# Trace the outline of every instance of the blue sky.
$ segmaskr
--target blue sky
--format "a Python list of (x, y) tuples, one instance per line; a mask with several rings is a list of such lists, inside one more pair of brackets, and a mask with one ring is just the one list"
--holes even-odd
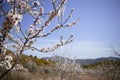
[[(37, 43), (41, 42), (42, 43), (48, 43), (41, 46), (51, 46), (58, 42), (59, 41), (59, 37), (60, 35), (64, 35), (65, 39), (72, 33), (74, 34), (74, 42), (71, 43), (59, 49), (54, 52), (52, 52), (62, 56), (74, 58), (91, 58), (106, 57), (115, 55), (111, 52), (111, 50), (110, 46), (112, 45), (116, 48), (117, 48), (119, 43), (120, 43), (120, 37), (119, 39), (120, 31), (120, 0), (68, 0), (66, 8), (66, 14), (69, 12), (70, 8), (74, 8), (75, 10), (72, 17), (70, 21), (71, 21), (80, 17), (80, 19), (79, 23), (71, 28), (67, 29), (62, 29), (58, 31), (57, 31), (51, 35), (49, 37), (39, 41)], [(50, 56), (54, 54), (50, 53), (46, 54), (39, 54), (36, 52), (34, 53), (40, 57), (45, 56)], [(38, 47), (38, 44), (35, 45)]]
[[(48, 38), (41, 39), (34, 45), (39, 48), (42, 47), (51, 46), (58, 42), (59, 42), (59, 37), (60, 35), (64, 35), (65, 39), (71, 34), (74, 34), (74, 42), (71, 43), (59, 49), (58, 49), (54, 52), (45, 54), (43, 53), (34, 52), (34, 54), (40, 56), (38, 57), (50, 56), (55, 55), (52, 53), (56, 53), (54, 54), (59, 55), (72, 58), (93, 58), (104, 57), (113, 56), (113, 54), (111, 51), (110, 46), (113, 45), (118, 47), (118, 46), (120, 39), (119, 37), (120, 33), (120, 4), (120, 0), (68, 0), (66, 7), (66, 12), (65, 12), (67, 15), (71, 8), (74, 8), (75, 10), (72, 17), (70, 21), (77, 19), (79, 16), (80, 18), (80, 19), (79, 23), (71, 28), (63, 29), (60, 30), (47, 37)], [(37, 44), (42, 43), (39, 45)], [(47, 44), (44, 44), (45, 43)]]
[[(70, 21), (72, 21), (78, 18), (80, 18), (80, 19), (79, 23), (71, 28), (62, 29), (58, 31), (57, 31), (46, 38), (42, 39), (40, 39), (33, 45), (39, 48), (49, 46), (51, 46), (58, 42), (59, 42), (59, 37), (63, 34), (66, 40), (70, 34), (74, 34), (74, 41), (71, 43), (61, 48), (56, 50), (55, 52), (49, 53), (43, 54), (45, 53), (34, 52), (28, 51), (27, 54), (34, 54), (38, 56), (39, 57), (51, 56), (55, 54), (52, 54), (55, 53), (58, 55), (59, 55), (72, 58), (82, 58), (80, 59), (87, 58), (91, 58), (106, 57), (111, 56), (114, 54), (111, 52), (110, 45), (114, 45), (117, 48), (120, 43), (120, 37), (119, 39), (120, 31), (120, 0), (67, 0), (66, 10), (65, 15), (66, 13), (67, 15), (71, 8), (74, 8), (75, 10), (72, 17)], [(25, 17), (24, 15), (23, 26), (27, 25), (31, 25), (29, 24), (33, 21), (29, 21), (30, 19), (27, 15)], [(49, 8), (50, 4), (48, 3), (44, 3), (46, 4), (46, 8), (45, 11), (46, 11), (52, 8)], [(55, 22), (52, 23), (55, 24)], [(50, 28), (52, 27), (51, 25)], [(47, 44), (44, 44), (45, 43)]]
[(120, 36), (120, 0), (68, 0), (66, 7), (66, 11), (65, 14), (67, 14), (71, 8), (74, 8), (75, 10), (72, 17), (70, 21), (77, 19), (79, 16), (80, 18), (80, 19), (79, 23), (71, 28), (63, 29), (57, 31), (51, 35), (47, 38), (42, 39), (38, 41), (35, 45), (35, 46), (39, 47), (38, 43), (42, 42), (41, 43), (41, 45), (46, 47), (47, 46), (51, 46), (58, 42), (59, 42), (59, 37), (60, 35), (64, 35), (65, 39), (71, 34), (74, 34), (74, 41), (71, 43), (61, 48), (56, 50), (55, 52), (43, 54), (38, 54), (38, 52), (36, 52), (34, 53), (40, 57), (56, 55), (52, 53), (56, 53), (57, 56), (58, 55), (73, 58), (79, 58), (83, 59), (87, 58), (91, 58), (106, 57), (115, 55), (111, 52), (111, 47), (109, 46), (113, 45), (116, 49), (117, 50), (119, 49), (120, 39), (119, 34)]

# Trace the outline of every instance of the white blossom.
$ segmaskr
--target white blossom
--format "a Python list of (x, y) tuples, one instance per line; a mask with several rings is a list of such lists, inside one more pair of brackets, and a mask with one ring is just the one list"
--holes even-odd
[(12, 56), (8, 55), (6, 55), (4, 59), (4, 61), (2, 61), (2, 65), (4, 65), (6, 69), (11, 69), (12, 66), (11, 61), (13, 60)]
[(39, 1), (35, 1), (33, 2), (34, 6), (40, 5), (40, 2)]
[(7, 0), (7, 2), (11, 2), (10, 3), (14, 1), (15, 0)]
[(18, 35), (19, 30), (20, 32), (20, 27), (18, 25), (15, 27), (15, 31)]
[[(4, 57), (1, 57), (4, 59), (0, 65), (0, 66), (4, 65), (6, 68), (7, 69), (11, 69), (12, 65), (13, 57), (9, 55), (5, 55), (8, 44), (5, 43), (5, 42), (10, 40), (12, 43), (9, 44), (11, 45), (14, 50), (15, 53), (17, 53), (17, 57), (18, 56), (24, 52), (25, 50), (30, 49), (30, 48), (34, 42), (33, 40), (38, 40), (35, 38), (42, 37), (46, 37), (50, 34), (56, 30), (66, 26), (69, 27), (77, 23), (78, 22), (74, 22), (69, 25), (65, 25), (66, 23), (66, 21), (65, 20), (65, 24), (61, 25), (62, 23), (63, 13), (64, 15), (65, 4), (67, 0), (60, 0), (60, 2), (55, 0), (51, 0), (51, 1), (53, 5), (54, 9), (50, 11), (45, 11), (45, 14), (44, 11), (45, 7), (43, 3), (45, 2), (40, 3), (40, 0), (8, 0), (7, 1), (9, 4), (11, 9), (7, 11), (6, 9), (5, 11), (4, 18), (5, 18), (2, 23), (2, 29), (0, 30), (2, 38), (3, 37), (5, 37), (5, 39), (1, 40), (0, 45), (1, 43), (0, 49), (1, 47), (1, 53), (4, 54)], [(22, 18), (23, 20), (23, 15), (25, 14), (28, 13), (34, 20), (33, 24), (28, 27), (24, 26), (22, 27), (23, 24), (21, 24)], [(62, 41), (51, 48), (50, 47), (46, 48), (43, 48), (38, 51), (42, 52), (46, 52), (53, 51), (63, 45), (69, 43), (71, 38), (67, 40), (69, 41), (64, 42), (61, 40)], [(48, 25), (49, 27), (50, 23), (52, 23), (52, 20), (56, 20), (57, 16), (58, 17), (62, 20), (60, 21), (58, 21), (59, 24), (51, 29), (48, 33), (44, 32), (46, 33), (42, 32), (45, 31)], [(17, 65), (12, 69), (14, 70), (18, 70), (23, 69), (23, 66), (20, 64), (15, 63), (14, 65)], [(18, 34), (15, 34), (11, 35), (11, 33), (15, 33), (11, 30), (13, 29)], [(62, 65), (64, 66), (68, 65), (66, 64)], [(3, 12), (1, 11), (3, 13), (4, 13), (4, 9), (3, 8)], [(21, 32), (19, 35), (18, 32)], [(22, 28), (26, 27), (25, 29)], [(71, 16), (71, 15), (72, 14), (68, 15)], [(13, 2), (15, 1), (15, 3)], [(2, 10), (2, 6), (1, 9)], [(51, 7), (50, 9), (52, 9)], [(16, 28), (14, 29), (12, 28)]]
[(4, 64), (6, 69), (11, 69), (12, 66), (10, 62), (9, 61), (5, 61)]
[(17, 65), (12, 69), (15, 70), (22, 70), (23, 68), (23, 66), (19, 64), (15, 64)]
[(34, 34), (34, 26), (32, 25), (30, 25), (29, 32), (30, 34)]
[(38, 16), (38, 11), (34, 11), (33, 14), (36, 16)]
[(2, 25), (4, 29), (5, 28), (6, 30), (6, 27), (9, 31), (13, 26), (18, 24), (19, 21), (20, 23), (22, 19), (22, 15), (21, 15), (17, 13), (13, 14), (13, 9), (11, 9), (8, 13)]
[(5, 61), (9, 61), (9, 62), (13, 60), (12, 56), (8, 55), (5, 56)]

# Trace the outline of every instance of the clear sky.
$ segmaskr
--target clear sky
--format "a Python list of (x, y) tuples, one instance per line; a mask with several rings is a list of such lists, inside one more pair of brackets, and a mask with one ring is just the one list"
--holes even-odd
[[(58, 42), (59, 38), (60, 35), (64, 35), (65, 39), (72, 33), (74, 34), (74, 42), (71, 43), (59, 49), (52, 53), (57, 53), (55, 54), (60, 55), (67, 57), (76, 58), (92, 58), (105, 57), (112, 56), (113, 54), (111, 51), (110, 46), (113, 45), (118, 47), (118, 45), (120, 42), (120, 37), (119, 39), (120, 31), (120, 0), (68, 0), (66, 7), (66, 14), (69, 12), (70, 8), (74, 8), (75, 10), (72, 17), (70, 21), (77, 19), (79, 16), (80, 18), (80, 20), (78, 24), (71, 28), (67, 29), (62, 29), (56, 32), (44, 39), (39, 40), (39, 41), (34, 45), (38, 47), (39, 46), (38, 43), (41, 43), (40, 47), (41, 46), (51, 46)], [(49, 56), (54, 54), (51, 53), (43, 54), (42, 53), (40, 54), (37, 52), (33, 52), (40, 57)], [(45, 43), (47, 44), (44, 44)]]
[[(110, 45), (118, 46), (120, 43), (120, 36), (119, 38), (120, 32), (120, 0), (66, 0), (68, 1), (66, 7), (66, 15), (70, 10), (72, 8), (76, 9), (75, 10), (72, 17), (70, 21), (80, 18), (80, 19), (79, 23), (71, 28), (63, 29), (60, 30), (47, 37), (48, 38), (41, 39), (34, 44), (36, 46), (39, 48), (45, 46), (51, 46), (60, 41), (59, 40), (60, 35), (63, 35), (67, 40), (67, 38), (70, 34), (74, 34), (74, 41), (71, 43), (61, 48), (56, 50), (55, 52), (49, 53), (43, 54), (45, 53), (34, 52), (28, 51), (29, 54), (33, 53), (39, 57), (42, 57), (54, 55), (51, 53), (56, 53), (57, 55), (61, 55), (66, 57), (77, 58), (91, 58), (106, 57), (111, 56), (114, 54), (111, 52)], [(22, 26), (29, 25), (30, 25), (31, 22), (28, 20), (29, 18), (28, 16), (24, 16), (23, 24), (25, 24)], [(46, 11), (49, 9), (50, 4), (46, 3)], [(44, 44), (45, 43), (47, 44)]]
[[(68, 0), (68, 2), (66, 8), (66, 13), (71, 9), (69, 8), (74, 8), (75, 10), (74, 14), (73, 15), (72, 20), (76, 19), (76, 18), (80, 17), (80, 19), (79, 23), (72, 28), (70, 29), (66, 29), (55, 32), (55, 33), (48, 37), (46, 41), (49, 42), (49, 40), (55, 40), (59, 39), (59, 36), (57, 35), (64, 35), (66, 39), (66, 37), (71, 33), (75, 34), (74, 35), (74, 42), (67, 45), (62, 48), (57, 50), (57, 54), (62, 53), (66, 53), (64, 54), (59, 54), (62, 55), (74, 58), (74, 57), (79, 58), (93, 58), (111, 56), (114, 54), (111, 51), (110, 47), (111, 45), (118, 46), (119, 43), (120, 45), (120, 36), (119, 38), (120, 32), (120, 0)], [(51, 42), (54, 44), (55, 41), (50, 41)]]

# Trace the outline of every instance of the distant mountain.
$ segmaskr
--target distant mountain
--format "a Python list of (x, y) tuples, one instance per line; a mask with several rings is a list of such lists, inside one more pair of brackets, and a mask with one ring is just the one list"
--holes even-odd
[(65, 58), (61, 56), (55, 55), (57, 56), (47, 57), (42, 57), (45, 59), (55, 61), (55, 62), (67, 60), (73, 60), (69, 58)]
[[(76, 63), (78, 63), (82, 65), (94, 64), (95, 63), (106, 60), (120, 60), (120, 58), (116, 57), (101, 57), (103, 58), (90, 59), (76, 59)], [(71, 61), (73, 60), (69, 58), (65, 58), (60, 56), (54, 56), (52, 57), (44, 57), (44, 59), (53, 60), (51, 61), (56, 61), (56, 62), (60, 60), (62, 61), (66, 60), (64, 59), (71, 60)]]
[(80, 65), (84, 65), (93, 64), (101, 61), (110, 60), (120, 60), (120, 58), (116, 57), (104, 57), (102, 58), (90, 59), (77, 59), (76, 62), (82, 64)]

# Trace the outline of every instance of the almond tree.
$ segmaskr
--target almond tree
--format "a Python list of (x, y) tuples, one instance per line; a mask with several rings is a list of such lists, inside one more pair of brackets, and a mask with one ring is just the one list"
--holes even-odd
[[(111, 45), (112, 52), (120, 58), (120, 52), (118, 51)], [(119, 46), (120, 48), (120, 45)]]
[[(56, 57), (53, 57), (53, 59), (56, 63), (56, 67), (58, 72), (56, 73), (59, 73), (60, 77), (60, 80), (64, 80), (66, 77), (67, 76), (68, 76), (68, 80), (73, 80), (73, 79), (75, 75), (79, 75), (79, 73), (81, 73), (83, 71), (79, 63), (78, 65), (76, 62), (76, 60), (69, 60), (68, 58), (60, 59), (56, 59)], [(58, 61), (55, 61), (56, 60)]]
[[(33, 46), (37, 39), (49, 36), (52, 33), (62, 28), (68, 28), (74, 25), (78, 22), (78, 19), (70, 23), (68, 23), (68, 21), (71, 17), (74, 10), (75, 9), (71, 9), (68, 15), (65, 15), (64, 13), (67, 0), (55, 0), (47, 1), (50, 2), (52, 5), (52, 10), (50, 10), (46, 12), (44, 10), (47, 5), (45, 4), (46, 2), (45, 0), (0, 0), (0, 17), (2, 21), (1, 23), (0, 34), (0, 65), (6, 67), (7, 71), (0, 76), (0, 80), (1, 79), (11, 71), (14, 70), (23, 68), (22, 65), (19, 64), (20, 60), (20, 55), (24, 53), (23, 52), (30, 49), (45, 53), (53, 51), (58, 48), (69, 43), (73, 41), (73, 35), (70, 35), (68, 39), (64, 41), (63, 40), (63, 36), (60, 37), (60, 42), (55, 45), (52, 47), (48, 47), (39, 49)], [(33, 19), (33, 23), (28, 26), (22, 26), (21, 23), (24, 18), (23, 15), (24, 15), (26, 14), (32, 17)], [(15, 62), (13, 63), (10, 62), (13, 61), (13, 57), (9, 55), (6, 55), (6, 50), (8, 50), (8, 48), (12, 51), (14, 51), (14, 53), (16, 56), (17, 57)], [(48, 26), (52, 26), (54, 27), (47, 32), (45, 32), (45, 31)], [(52, 25), (51, 23), (55, 22), (53, 21), (57, 21), (56, 25)], [(7, 10), (4, 8), (7, 4), (8, 9), (9, 8), (11, 9)], [(63, 17), (67, 16), (66, 19)], [(27, 28), (26, 30), (25, 27)]]
[(120, 78), (119, 73), (120, 75), (120, 66), (119, 68), (120, 64), (120, 61), (118, 60), (113, 60), (115, 59), (111, 60), (102, 61), (100, 65), (99, 64), (95, 70), (95, 73), (96, 77), (100, 80), (107, 80), (105, 79), (114, 80), (119, 80)]

